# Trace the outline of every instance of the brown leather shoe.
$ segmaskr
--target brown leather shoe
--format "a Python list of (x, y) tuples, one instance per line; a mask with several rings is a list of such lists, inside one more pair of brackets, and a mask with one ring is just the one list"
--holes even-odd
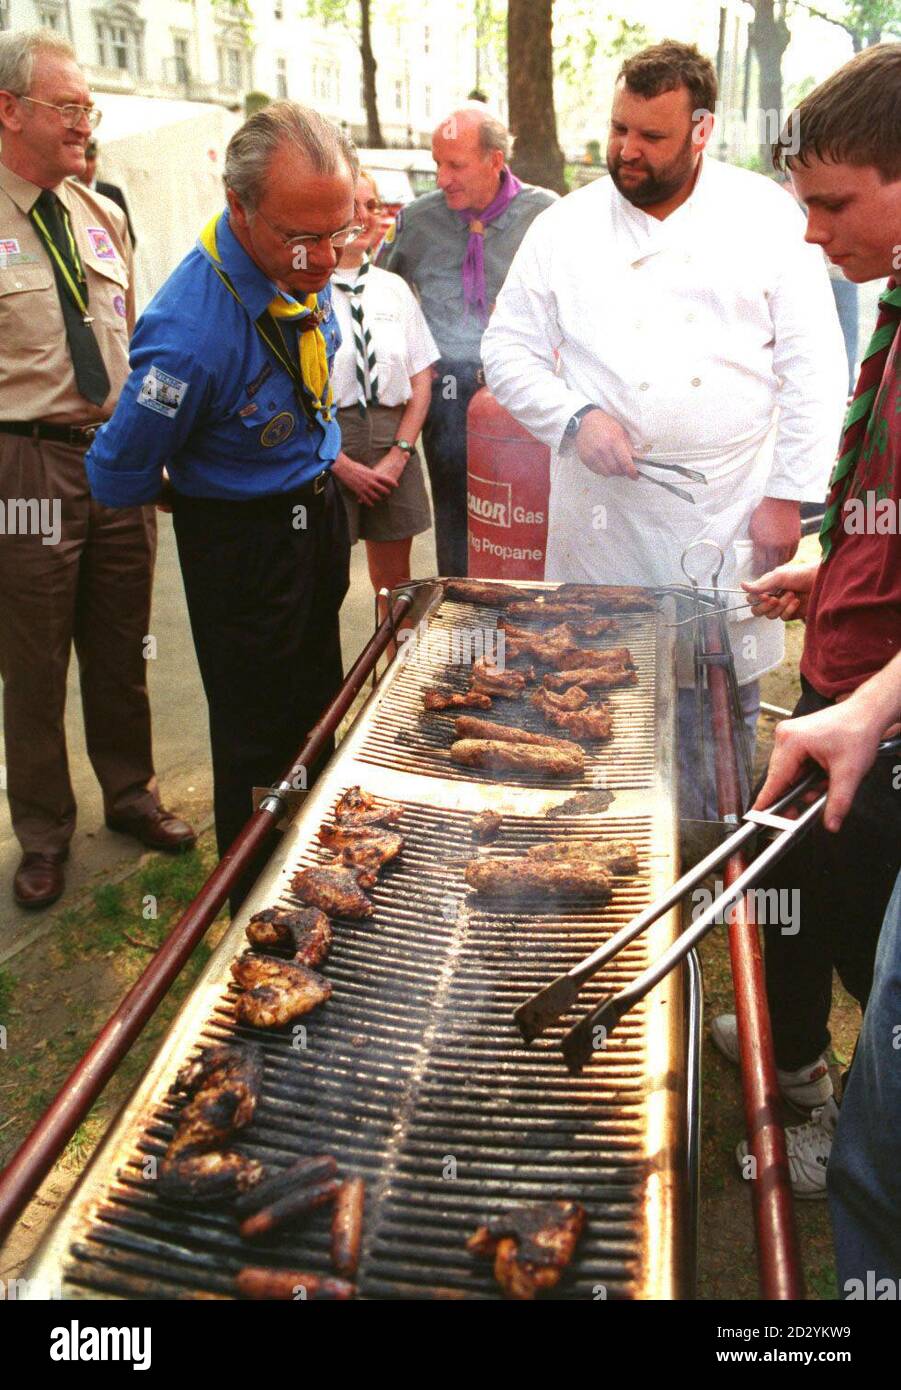
[(106, 818), (107, 827), (117, 832), (133, 836), (147, 847), (167, 851), (181, 851), (191, 849), (196, 842), (196, 833), (190, 825), (176, 817), (171, 811), (159, 806), (146, 813), (131, 813)]
[(13, 880), (13, 896), (18, 905), (27, 909), (40, 909), (48, 906), (60, 898), (64, 890), (65, 882), (62, 864), (67, 857), (67, 852), (53, 853), (27, 852), (23, 857)]

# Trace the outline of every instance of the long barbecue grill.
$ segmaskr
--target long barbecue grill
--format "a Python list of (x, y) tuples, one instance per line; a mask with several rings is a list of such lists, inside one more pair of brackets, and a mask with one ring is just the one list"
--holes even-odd
[[(613, 691), (614, 738), (587, 755), (585, 775), (564, 782), (456, 767), (448, 760), (455, 712), (423, 714), (423, 692), (437, 680), (462, 689), (469, 677), (455, 650), (496, 629), (499, 608), (446, 600), (438, 583), (418, 587), (410, 617), (416, 634), (390, 666), (294, 819), (278, 851), (208, 964), (140, 1086), (123, 1109), (33, 1261), (28, 1276), (71, 1297), (229, 1297), (237, 1270), (248, 1265), (329, 1273), (328, 1220), (321, 1214), (248, 1249), (229, 1207), (188, 1207), (162, 1200), (151, 1178), (174, 1130), (181, 1099), (172, 1087), (178, 1068), (210, 1042), (252, 1040), (263, 1047), (266, 1077), (254, 1120), (229, 1147), (277, 1168), (307, 1154), (332, 1153), (341, 1172), (366, 1179), (366, 1217), (357, 1291), (370, 1298), (499, 1298), (490, 1267), (467, 1254), (465, 1239), (489, 1218), (520, 1202), (577, 1199), (588, 1213), (585, 1235), (555, 1296), (572, 1299), (687, 1297), (693, 1288), (697, 1123), (698, 980), (695, 963), (670, 975), (626, 1018), (588, 1070), (569, 1075), (558, 1048), (565, 1021), (527, 1049), (511, 1020), (516, 1005), (583, 957), (667, 888), (677, 875), (672, 604), (663, 599), (657, 611), (622, 615), (615, 641), (631, 647), (639, 684)], [(274, 905), (296, 906), (288, 884), (298, 868), (326, 860), (316, 834), (348, 787), (401, 803), (405, 848), (369, 891), (376, 913), (366, 922), (334, 921), (334, 943), (323, 970), (334, 988), (330, 1001), (293, 1028), (273, 1033), (236, 1026), (230, 965), (247, 945), (243, 930), (252, 913)], [(549, 837), (632, 839), (640, 853), (638, 875), (616, 879), (612, 900), (602, 906), (576, 897), (520, 903), (471, 895), (462, 868), (477, 852), (501, 859)], [(581, 1008), (622, 987), (677, 936), (679, 915), (673, 911), (615, 959), (582, 993)], [(472, 819), (488, 808), (503, 815), (499, 838), (480, 851), (472, 842)], [(528, 704), (498, 704), (487, 717), (540, 727)], [(584, 810), (584, 795), (606, 790), (613, 798), (607, 810)]]

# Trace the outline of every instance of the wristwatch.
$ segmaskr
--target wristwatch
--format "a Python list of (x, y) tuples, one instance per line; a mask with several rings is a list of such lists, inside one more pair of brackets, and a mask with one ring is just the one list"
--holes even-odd
[(564, 434), (567, 438), (574, 438), (577, 434), (582, 420), (587, 413), (600, 408), (593, 404), (589, 404), (581, 408), (570, 418), (565, 427)]
[(406, 454), (408, 458), (415, 452), (415, 444), (409, 442), (401, 438), (395, 438), (392, 446), (398, 448)]

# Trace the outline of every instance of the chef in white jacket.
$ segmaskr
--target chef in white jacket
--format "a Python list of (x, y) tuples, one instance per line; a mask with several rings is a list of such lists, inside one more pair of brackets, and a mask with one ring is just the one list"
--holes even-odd
[[(726, 553), (720, 583), (728, 587), (792, 558), (800, 536), (799, 503), (824, 499), (841, 425), (847, 376), (841, 335), (822, 255), (804, 242), (804, 217), (781, 187), (761, 175), (714, 161), (704, 151), (713, 129), (716, 83), (713, 67), (694, 47), (667, 41), (627, 60), (616, 84), (607, 155), (610, 176), (573, 193), (540, 214), (524, 236), (481, 344), (486, 382), (501, 404), (553, 451), (546, 579), (618, 584), (685, 583), (679, 557), (691, 541), (710, 538)], [(779, 663), (783, 654), (782, 631), (744, 610), (730, 628), (745, 715), (752, 728), (759, 705), (758, 677)], [(639, 477), (633, 459), (685, 464), (704, 473), (704, 485), (658, 470), (646, 470), (693, 493), (693, 506)], [(697, 557), (703, 580), (715, 556), (706, 550)]]

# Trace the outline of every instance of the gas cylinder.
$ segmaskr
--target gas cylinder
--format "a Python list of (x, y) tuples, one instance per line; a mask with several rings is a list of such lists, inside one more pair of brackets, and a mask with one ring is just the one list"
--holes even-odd
[(467, 470), (468, 558), (470, 577), (536, 580), (544, 578), (550, 484), (550, 451), (502, 408), (489, 390), (483, 387), (474, 394), (467, 412)]

